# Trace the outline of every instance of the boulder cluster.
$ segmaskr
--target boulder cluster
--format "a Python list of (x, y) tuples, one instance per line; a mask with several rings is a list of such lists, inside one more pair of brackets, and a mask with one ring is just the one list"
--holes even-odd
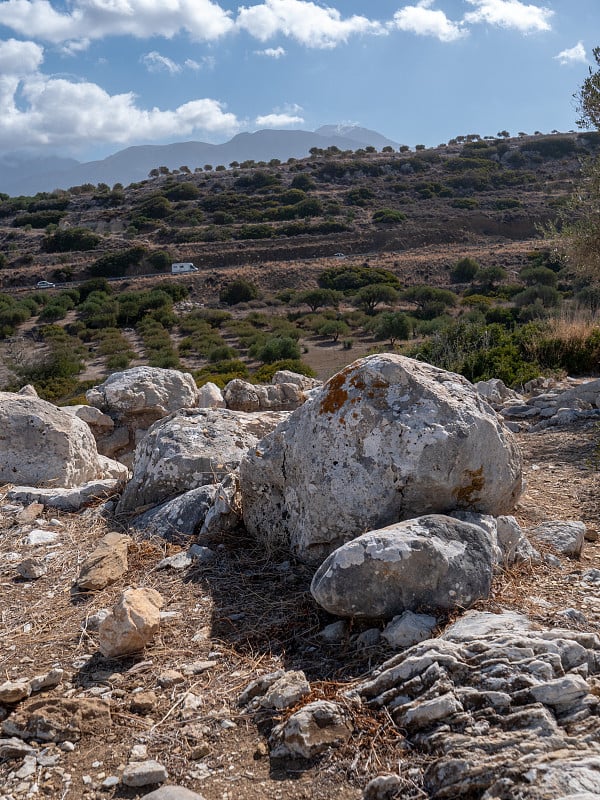
[[(98, 591), (126, 574), (129, 537), (158, 536), (187, 548), (158, 566), (180, 569), (215, 558), (208, 545), (243, 525), (265, 551), (312, 566), (310, 593), (319, 607), (340, 619), (323, 632), (333, 643), (351, 620), (384, 620), (383, 638), (399, 652), (346, 694), (346, 702), (386, 710), (412, 746), (435, 758), (426, 771), (423, 786), (429, 798), (539, 799), (600, 796), (599, 692), (600, 640), (595, 635), (569, 630), (537, 630), (521, 615), (469, 612), (439, 635), (442, 621), (489, 597), (495, 572), (504, 567), (525, 562), (551, 565), (558, 556), (579, 557), (588, 531), (578, 520), (551, 520), (524, 531), (512, 515), (523, 489), (522, 460), (515, 433), (600, 415), (600, 380), (565, 388), (533, 383), (522, 396), (494, 380), (474, 386), (461, 376), (394, 354), (380, 354), (354, 362), (324, 384), (290, 373), (277, 373), (269, 387), (233, 380), (222, 391), (210, 383), (198, 389), (190, 374), (142, 367), (114, 374), (86, 394), (89, 405), (58, 408), (38, 398), (29, 387), (17, 394), (0, 393), (0, 479), (11, 486), (9, 500), (72, 511), (103, 500), (102, 513), (125, 533), (109, 532), (82, 564), (77, 585), (80, 591)], [(310, 758), (348, 741), (353, 729), (342, 704), (327, 699), (306, 702), (272, 729), (269, 744), (272, 758)], [(100, 653), (115, 658), (142, 652), (159, 630), (163, 599), (157, 591), (130, 587), (98, 622)], [(260, 675), (240, 696), (245, 713), (293, 708), (312, 692), (303, 672)], [(365, 797), (393, 797), (397, 788), (392, 775), (365, 789)], [(4, 723), (5, 735), (23, 739), (27, 718), (14, 713)], [(32, 702), (30, 685), (1, 687), (10, 702)], [(36, 580), (36, 565), (22, 563), (20, 574)]]

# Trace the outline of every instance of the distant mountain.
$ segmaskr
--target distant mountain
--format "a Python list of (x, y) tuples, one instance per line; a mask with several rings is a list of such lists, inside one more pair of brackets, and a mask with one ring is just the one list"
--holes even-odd
[(314, 132), (298, 130), (261, 130), (254, 133), (240, 133), (227, 142), (217, 145), (201, 142), (187, 142), (164, 145), (150, 145), (129, 147), (101, 160), (82, 163), (75, 160), (55, 157), (30, 159), (22, 154), (12, 154), (0, 158), (0, 191), (12, 196), (27, 195), (89, 183), (105, 183), (111, 186), (118, 182), (125, 185), (145, 179), (153, 168), (165, 166), (172, 170), (186, 165), (192, 170), (206, 164), (227, 166), (233, 161), (268, 161), (274, 158), (284, 161), (291, 157), (299, 158), (306, 157), (312, 147), (324, 148), (335, 146), (343, 150), (354, 150), (371, 145), (379, 149), (387, 145), (397, 148), (397, 144), (376, 132), (356, 126), (326, 125)]

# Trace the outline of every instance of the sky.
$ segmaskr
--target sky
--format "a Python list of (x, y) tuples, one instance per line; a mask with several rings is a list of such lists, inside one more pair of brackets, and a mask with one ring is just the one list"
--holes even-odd
[(573, 97), (594, 64), (592, 49), (600, 44), (600, 2), (596, 0), (368, 0), (246, 0), (246, 4), (217, 0), (0, 0), (0, 155), (18, 151), (44, 156), (61, 155), (87, 162), (133, 145), (191, 141), (225, 142), (238, 132), (272, 128), (315, 129), (324, 124), (356, 124), (373, 129), (401, 144), (435, 146), (457, 135), (576, 130), (577, 111)]

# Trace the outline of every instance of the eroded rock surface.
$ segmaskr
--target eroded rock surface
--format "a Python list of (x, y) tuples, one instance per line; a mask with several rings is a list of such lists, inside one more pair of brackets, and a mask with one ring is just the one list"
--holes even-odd
[(382, 354), (358, 360), (330, 379), (315, 395), (263, 440), (243, 459), (240, 470), (245, 522), (248, 530), (268, 546), (284, 545), (309, 562), (319, 562), (338, 546), (365, 532), (426, 513), (443, 513), (461, 508), (497, 515), (511, 511), (522, 490), (521, 457), (515, 441), (488, 404), (483, 402), (471, 384), (461, 376), (393, 354)]

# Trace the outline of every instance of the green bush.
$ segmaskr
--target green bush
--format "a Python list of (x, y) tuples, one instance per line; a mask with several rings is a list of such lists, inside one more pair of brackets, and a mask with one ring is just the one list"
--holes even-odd
[(220, 301), (230, 306), (256, 299), (259, 295), (258, 288), (252, 283), (242, 278), (238, 278), (222, 288), (219, 294)]
[(250, 348), (250, 356), (264, 363), (272, 363), (283, 360), (299, 360), (301, 355), (300, 348), (297, 341), (290, 337), (269, 336), (263, 344)]
[(23, 227), (30, 226), (36, 229), (46, 228), (50, 224), (58, 224), (65, 215), (65, 212), (48, 210), (29, 213), (19, 214), (13, 221), (13, 227)]
[(63, 230), (58, 230), (44, 239), (41, 246), (43, 251), (50, 253), (60, 252), (83, 251), (89, 251), (95, 249), (101, 241), (101, 237), (89, 230), (89, 229), (77, 227)]
[(252, 377), (255, 383), (270, 383), (275, 373), (281, 370), (287, 370), (310, 377), (315, 377), (315, 373), (312, 368), (300, 359), (285, 359), (270, 364), (266, 364), (262, 366), (256, 371)]
[(318, 283), (320, 287), (343, 292), (355, 292), (362, 287), (373, 284), (386, 284), (398, 289), (401, 283), (395, 274), (387, 270), (379, 268), (373, 268), (364, 265), (362, 266), (332, 267), (325, 270), (318, 276)]
[(410, 338), (412, 333), (412, 327), (410, 319), (407, 315), (401, 312), (385, 312), (377, 316), (374, 322), (373, 331), (375, 338), (381, 340), (389, 340), (392, 347), (397, 340), (406, 340)]
[(399, 211), (394, 209), (384, 208), (385, 209), (380, 209), (374, 212), (372, 216), (372, 220), (374, 223), (385, 224), (391, 224), (400, 222), (406, 219), (406, 215)]
[(480, 270), (480, 266), (477, 261), (469, 257), (465, 257), (456, 262), (456, 263), (453, 267), (450, 274), (451, 281), (454, 283), (465, 283), (474, 279)]

